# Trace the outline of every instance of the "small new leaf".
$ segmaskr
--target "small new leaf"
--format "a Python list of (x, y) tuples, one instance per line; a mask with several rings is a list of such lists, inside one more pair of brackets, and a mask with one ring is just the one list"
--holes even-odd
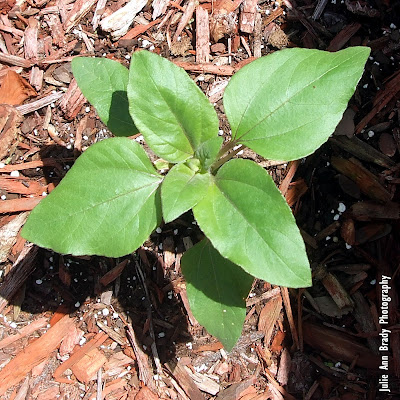
[(203, 169), (208, 170), (212, 164), (216, 159), (221, 147), (223, 141), (222, 137), (217, 136), (207, 140), (198, 147), (195, 152), (195, 157), (199, 159), (201, 163)]
[(212, 176), (208, 173), (199, 173), (185, 164), (178, 164), (173, 166), (165, 178), (161, 186), (161, 196), (163, 217), (165, 222), (167, 223), (172, 221), (193, 207), (206, 195), (208, 187)]
[(269, 174), (261, 167), (252, 161), (240, 159), (233, 159), (222, 166), (218, 171), (206, 195), (193, 209), (194, 215), (199, 225), (202, 230), (222, 256), (241, 266), (244, 270), (256, 277), (267, 281), (273, 284), (294, 287), (305, 287), (311, 285), (311, 274), (303, 240), (297, 227), (291, 211)]
[(23, 237), (42, 247), (49, 248), (59, 253), (79, 255), (103, 255), (109, 257), (119, 257), (130, 253), (139, 248), (161, 221), (161, 209), (158, 188), (162, 178), (155, 170), (142, 147), (137, 142), (124, 138), (113, 138), (96, 143), (81, 155), (61, 182), (49, 196), (43, 199), (30, 215), (21, 233)]
[(181, 260), (182, 271), (187, 283), (187, 294), (191, 310), (198, 322), (206, 328), (209, 333), (217, 337), (228, 351), (232, 349), (241, 334), (246, 312), (246, 306), (245, 301), (252, 286), (253, 278), (241, 268), (220, 255), (207, 239), (205, 239), (186, 251)]
[(130, 106), (130, 112), (135, 122), (150, 148), (160, 157), (173, 163), (177, 163), (192, 157), (202, 144), (212, 138), (217, 137), (219, 124), (217, 115), (213, 107), (202, 92), (184, 70), (176, 66), (168, 60), (147, 51), (140, 51), (132, 54), (128, 87), (128, 95)]
[(91, 104), (95, 107), (100, 118), (115, 136), (130, 136), (139, 133), (129, 113), (129, 107), (127, 95), (127, 88), (129, 73), (128, 69), (119, 63), (115, 61), (103, 58), (96, 58), (78, 57), (73, 59), (71, 65), (74, 76), (83, 94)]
[(256, 60), (241, 69), (233, 76), (224, 93), (224, 108), (232, 129), (232, 138), (238, 142), (245, 145), (266, 158), (278, 160), (292, 160), (301, 158), (310, 154), (323, 144), (334, 131), (342, 116), (361, 76), (370, 51), (369, 47), (352, 47), (333, 53), (317, 50), (296, 48), (282, 50)]

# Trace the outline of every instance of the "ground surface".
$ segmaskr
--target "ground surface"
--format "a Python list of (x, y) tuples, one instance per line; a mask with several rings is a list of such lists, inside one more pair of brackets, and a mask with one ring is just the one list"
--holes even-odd
[[(0, 321), (0, 394), (4, 399), (205, 399), (367, 399), (400, 398), (400, 339), (397, 289), (399, 258), (399, 179), (400, 1), (312, 1), (226, 1), (208, 2), (155, 0), (138, 6), (136, 19), (125, 22), (120, 14), (110, 25), (105, 18), (125, 5), (126, 1), (1, 1), (0, 30), (0, 102), (12, 106), (1, 106), (0, 159), (0, 246), (1, 254)], [(252, 158), (268, 169), (291, 205), (305, 239), (313, 271), (313, 287), (302, 290), (286, 290), (257, 280), (247, 301), (248, 311), (242, 338), (230, 354), (194, 320), (189, 310), (179, 263), (186, 241), (197, 242), (201, 234), (188, 213), (175, 223), (162, 226), (135, 254), (119, 259), (62, 256), (28, 244), (17, 234), (29, 211), (61, 180), (78, 155), (93, 143), (110, 135), (77, 88), (70, 70), (70, 59), (79, 54), (103, 56), (128, 64), (130, 52), (145, 48), (181, 64), (210, 98), (221, 118), (221, 133), (228, 138), (229, 129), (223, 115), (222, 92), (229, 77), (247, 61), (288, 46), (335, 50), (354, 45), (370, 45), (372, 52), (363, 77), (343, 121), (327, 144), (307, 159), (289, 163), (271, 163), (245, 151), (243, 157)], [(384, 279), (386, 275), (391, 301), (383, 301)], [(204, 23), (204, 10), (208, 11), (211, 33), (209, 38)]]

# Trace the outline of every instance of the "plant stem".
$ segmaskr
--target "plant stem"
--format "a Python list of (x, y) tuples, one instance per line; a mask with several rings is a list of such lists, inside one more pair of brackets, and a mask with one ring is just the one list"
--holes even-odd
[[(246, 147), (247, 146), (241, 145), (239, 147), (218, 160), (211, 166), (211, 171), (213, 172), (217, 171), (219, 167), (220, 167), (225, 163), (235, 156), (238, 153)], [(232, 143), (233, 142), (229, 142), (228, 144)], [(233, 148), (233, 146), (229, 146), (232, 148)], [(224, 149), (223, 147), (221, 150)], [(221, 153), (224, 154), (225, 152)], [(228, 147), (227, 145), (226, 148)]]
[(236, 141), (234, 140), (230, 140), (232, 141), (227, 142), (220, 150), (217, 156), (218, 159), (222, 157), (224, 154), (228, 152), (232, 149), (233, 149), (236, 144)]

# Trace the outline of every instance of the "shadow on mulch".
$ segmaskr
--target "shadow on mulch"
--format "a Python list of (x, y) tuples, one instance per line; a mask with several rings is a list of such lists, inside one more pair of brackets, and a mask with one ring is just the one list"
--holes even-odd
[[(49, 312), (53, 314), (60, 309), (81, 319), (82, 329), (92, 333), (100, 332), (96, 322), (100, 321), (113, 329), (117, 327), (123, 331), (124, 325), (118, 317), (121, 313), (133, 327), (139, 341), (146, 352), (150, 355), (152, 340), (149, 333), (149, 322), (148, 313), (151, 308), (155, 335), (161, 363), (166, 363), (175, 359), (177, 345), (191, 341), (192, 335), (188, 332), (187, 318), (184, 307), (171, 279), (178, 279), (180, 275), (173, 271), (166, 271), (163, 267), (162, 244), (167, 237), (174, 253), (176, 247), (179, 253), (184, 252), (182, 237), (191, 236), (194, 242), (198, 242), (196, 226), (191, 224), (192, 216), (188, 213), (181, 217), (182, 226), (172, 223), (164, 226), (161, 234), (154, 232), (141, 249), (141, 255), (137, 252), (118, 259), (95, 256), (76, 257), (68, 255), (62, 255), (46, 249), (39, 249), (35, 262), (35, 270), (26, 282), (21, 294), (14, 297), (9, 304), (20, 304), (20, 299), (25, 298), (20, 306), (23, 312), (38, 314)], [(27, 175), (38, 177), (43, 174), (48, 184), (58, 184), (80, 154), (63, 146), (53, 145), (43, 147), (40, 151), (40, 159), (54, 158), (60, 167), (45, 167), (37, 171), (28, 170)], [(128, 262), (121, 274), (105, 287), (99, 282), (105, 274), (124, 261)], [(144, 277), (146, 288), (144, 286), (138, 268)]]

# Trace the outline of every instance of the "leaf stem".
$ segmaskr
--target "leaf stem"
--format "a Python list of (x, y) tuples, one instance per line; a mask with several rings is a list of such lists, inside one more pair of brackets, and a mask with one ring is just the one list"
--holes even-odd
[[(232, 158), (247, 146), (241, 145), (239, 147), (231, 152), (230, 152), (223, 157), (217, 160), (211, 167), (211, 169), (212, 173), (217, 171), (221, 166)], [(221, 149), (220, 153), (225, 147), (229, 150), (235, 146), (229, 146), (229, 149), (227, 145)], [(223, 154), (227, 152), (226, 151), (221, 153)], [(230, 144), (234, 142), (232, 142), (227, 143)]]
[(222, 157), (224, 154), (228, 152), (232, 149), (233, 149), (237, 142), (234, 140), (230, 140), (232, 141), (227, 142), (220, 150), (217, 156), (218, 159)]

